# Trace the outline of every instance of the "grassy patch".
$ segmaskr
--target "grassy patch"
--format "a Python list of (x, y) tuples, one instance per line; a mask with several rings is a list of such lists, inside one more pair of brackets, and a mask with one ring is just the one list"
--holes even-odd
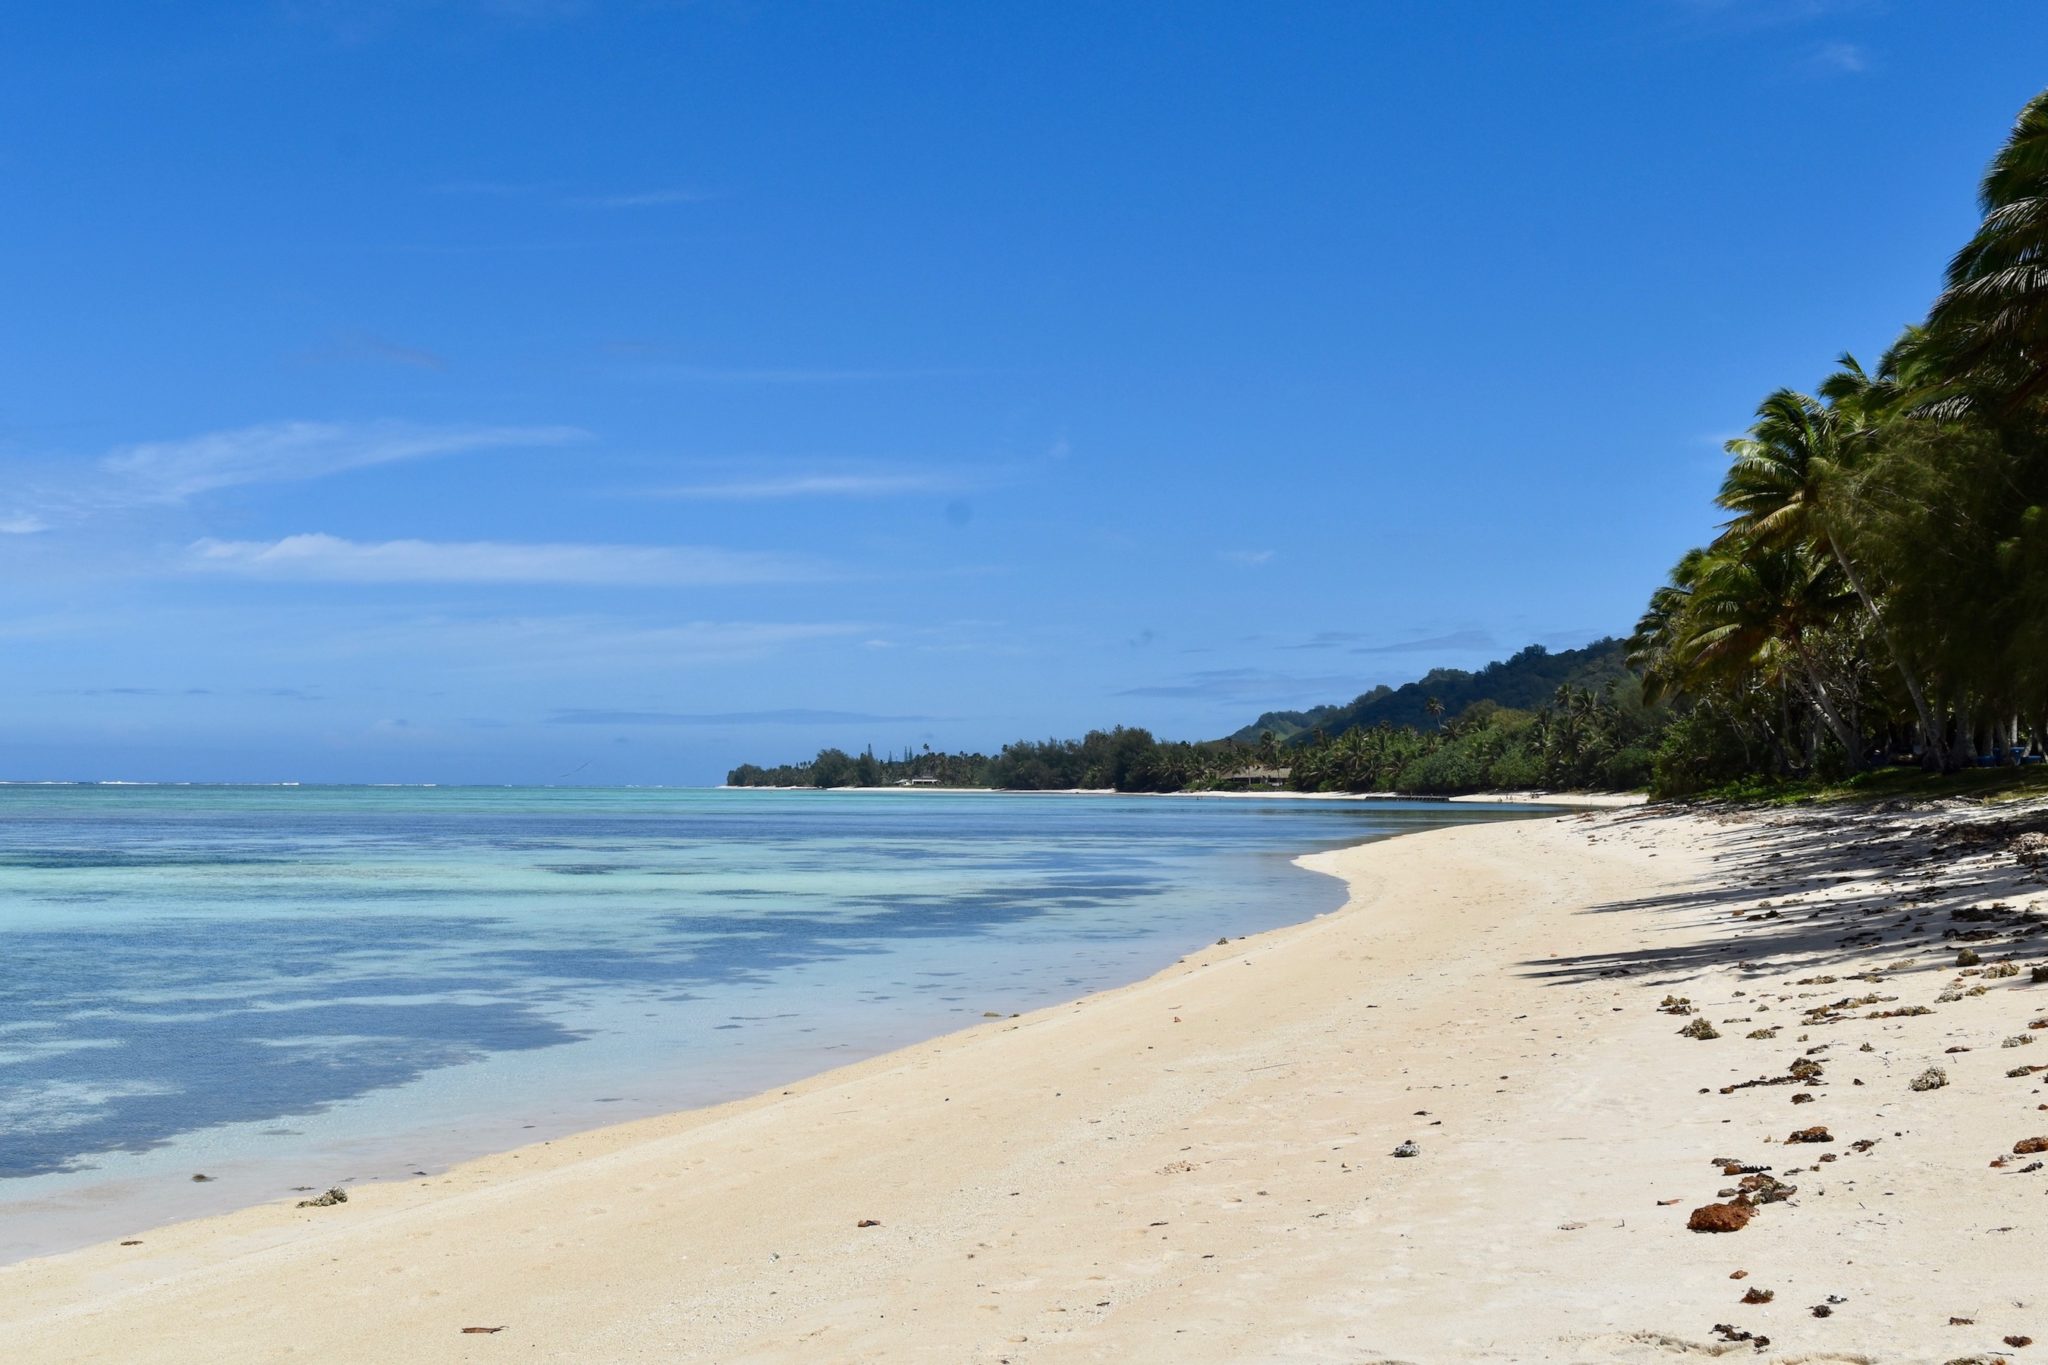
[(1985, 801), (2010, 801), (2048, 795), (2048, 764), (2019, 767), (1973, 768), (1950, 774), (1929, 773), (1915, 768), (1887, 768), (1861, 773), (1847, 779), (1780, 781), (1752, 778), (1699, 794), (1697, 799), (1751, 805), (1792, 806), (1904, 799), (1929, 801), (1958, 798)]

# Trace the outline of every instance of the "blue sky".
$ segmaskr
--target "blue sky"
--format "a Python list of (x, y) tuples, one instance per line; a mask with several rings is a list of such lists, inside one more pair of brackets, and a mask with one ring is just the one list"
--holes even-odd
[(1424, 671), (1624, 631), (1670, 562), (1707, 531), (1720, 446), (1769, 388), (1814, 383), (1843, 348), (1873, 355), (1932, 297), (1942, 263), (1972, 227), (1974, 181), (2022, 102), (2048, 82), (2048, 14), (2036, 3), (1658, 0), (1603, 4), (813, 4), (575, 0), (252, 0), (17, 7), (0, 24), (0, 464), (0, 775), (16, 778), (705, 783), (740, 759), (788, 760), (827, 743), (985, 747), (1121, 721), (1192, 739)]

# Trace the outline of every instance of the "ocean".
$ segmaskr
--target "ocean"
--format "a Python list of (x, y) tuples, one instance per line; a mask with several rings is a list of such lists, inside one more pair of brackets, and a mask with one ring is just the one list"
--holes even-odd
[(1303, 853), (1421, 829), (1530, 813), (1486, 805), (921, 792), (0, 785), (0, 1261), (47, 1253), (163, 1223), (352, 1181), (409, 1177), (478, 1154), (627, 1119), (736, 1097), (966, 1026), (1145, 977), (1199, 946), (1309, 918), (1342, 902), (1339, 883), (1291, 865)]

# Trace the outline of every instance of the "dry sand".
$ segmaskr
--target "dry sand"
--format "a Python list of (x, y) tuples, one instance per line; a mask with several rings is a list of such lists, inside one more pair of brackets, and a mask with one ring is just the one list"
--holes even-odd
[[(1307, 924), (1211, 949), (1141, 984), (921, 1045), (760, 1098), (498, 1155), (416, 1183), (357, 1187), (335, 1208), (267, 1206), (0, 1271), (0, 1361), (817, 1361), (1634, 1361), (1725, 1354), (1728, 1359), (1941, 1361), (2007, 1351), (2003, 1337), (2048, 1336), (2048, 1157), (1995, 1158), (2048, 1129), (2043, 1073), (2005, 1074), (2048, 1055), (2048, 986), (2029, 983), (2048, 946), (2035, 836), (1945, 814), (1718, 818), (1648, 809), (1463, 828), (1404, 837), (1310, 860), (1352, 882), (1347, 908)], [(1688, 1232), (1688, 1213), (1739, 1186), (1713, 1158), (1765, 1165), (1798, 1191), (1729, 1235)], [(2018, 975), (1958, 974), (1959, 933), (1989, 965), (2019, 963)], [(1737, 1082), (1780, 1079), (1810, 1054), (1817, 1077), (1719, 1092)], [(1817, 1124), (1836, 1140), (1792, 1146), (1786, 1135)], [(1947, 1069), (1946, 1087), (1909, 1088), (1929, 1065)], [(1689, 997), (1696, 1014), (1660, 1013), (1665, 995)], [(1703, 1018), (1721, 1035), (1697, 1041), (1678, 1029)]]

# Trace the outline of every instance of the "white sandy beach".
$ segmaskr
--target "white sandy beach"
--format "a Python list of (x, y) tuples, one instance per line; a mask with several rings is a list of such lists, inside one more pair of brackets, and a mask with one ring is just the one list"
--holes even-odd
[[(1716, 818), (1649, 808), (1461, 828), (1399, 838), (1313, 859), (1353, 888), (1345, 909), (1306, 924), (1218, 946), (1135, 986), (944, 1038), (747, 1101), (498, 1155), (410, 1184), (356, 1186), (338, 1207), (262, 1206), (0, 1271), (0, 1361), (252, 1361), (1629, 1361), (1714, 1355), (1810, 1362), (1985, 1360), (2047, 1330), (2048, 1171), (2012, 1147), (2048, 1131), (2043, 1073), (2006, 1074), (2048, 1056), (2048, 995), (2026, 970), (2048, 957), (2035, 845), (1943, 814)], [(1688, 1213), (1740, 1187), (1726, 1156), (1798, 1188), (1733, 1234), (1688, 1232)], [(1787, 1135), (1818, 1124), (1833, 1141), (1792, 1145)], [(1930, 1065), (1947, 1071), (1942, 1089), (1909, 1088)], [(1660, 1013), (1665, 996), (1689, 997), (1696, 1014)], [(1821, 1071), (1793, 1082), (1787, 1067), (1805, 1057)], [(1983, 965), (1958, 969), (1962, 933)], [(1679, 1035), (1704, 1017), (1719, 1038)]]

